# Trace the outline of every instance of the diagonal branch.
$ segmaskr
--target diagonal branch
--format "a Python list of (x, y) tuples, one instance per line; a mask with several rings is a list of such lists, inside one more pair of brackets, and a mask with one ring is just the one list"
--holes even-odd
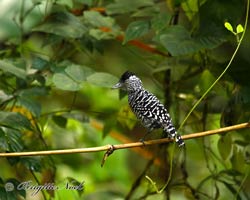
[[(0, 153), (0, 157), (7, 157), (26, 156), (38, 156), (51, 155), (68, 154), (83, 153), (87, 153), (105, 151), (109, 151), (111, 146), (113, 150), (132, 148), (138, 147), (142, 147), (146, 146), (159, 144), (168, 143), (173, 141), (172, 139), (164, 138), (162, 139), (158, 139), (154, 140), (144, 141), (144, 143), (138, 142), (122, 144), (99, 146), (100, 147), (80, 148), (73, 149), (55, 150), (38, 151), (24, 152), (16, 152), (4, 153)], [(183, 140), (194, 139), (194, 138), (205, 137), (211, 135), (218, 134), (222, 134), (226, 132), (233, 131), (241, 129), (250, 128), (250, 123), (248, 122), (240, 124), (212, 130), (184, 135), (182, 136)]]

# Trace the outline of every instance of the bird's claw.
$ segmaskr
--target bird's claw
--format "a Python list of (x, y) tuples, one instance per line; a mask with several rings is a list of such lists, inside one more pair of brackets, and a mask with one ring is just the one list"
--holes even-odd
[(144, 138), (142, 138), (138, 141), (140, 142), (145, 146)]

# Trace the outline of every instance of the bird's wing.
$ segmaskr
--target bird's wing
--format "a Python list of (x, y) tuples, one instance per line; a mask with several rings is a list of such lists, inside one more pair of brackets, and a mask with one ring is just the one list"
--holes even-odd
[(136, 99), (135, 97), (133, 103), (135, 103), (131, 106), (133, 110), (137, 117), (141, 120), (145, 127), (150, 128), (150, 129), (163, 127), (163, 124), (168, 122), (167, 121), (171, 118), (170, 117), (167, 112), (167, 111), (158, 99), (158, 98), (151, 93), (145, 90), (144, 89), (143, 94), (138, 94)]

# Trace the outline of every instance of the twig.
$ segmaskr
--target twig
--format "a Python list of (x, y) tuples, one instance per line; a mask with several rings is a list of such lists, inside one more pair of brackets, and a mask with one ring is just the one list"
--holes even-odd
[(103, 167), (103, 164), (104, 166), (106, 160), (108, 157), (109, 156), (113, 153), (115, 149), (113, 145), (110, 145), (109, 150), (107, 150), (103, 157), (101, 164), (101, 167)]
[[(27, 152), (16, 152), (4, 153), (0, 153), (0, 157), (7, 157), (26, 156), (35, 156), (54, 155), (65, 154), (86, 153), (97, 152), (110, 150), (110, 146), (113, 146), (114, 150), (123, 149), (139, 147), (143, 147), (146, 146), (159, 144), (168, 143), (173, 141), (172, 139), (164, 138), (162, 139), (158, 139), (154, 140), (144, 141), (144, 143), (138, 142), (122, 144), (110, 145), (101, 146), (97, 147), (83, 148), (70, 149), (58, 150), (35, 151)], [(212, 130), (201, 132), (185, 135), (181, 137), (185, 140), (192, 139), (196, 138), (203, 137), (215, 134), (220, 134), (231, 131), (236, 130), (248, 128), (250, 128), (250, 123), (246, 122), (248, 123), (244, 123), (240, 124)]]

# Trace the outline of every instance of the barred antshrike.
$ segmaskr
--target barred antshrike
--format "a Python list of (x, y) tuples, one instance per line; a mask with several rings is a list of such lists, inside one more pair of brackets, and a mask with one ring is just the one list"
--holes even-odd
[(180, 146), (184, 145), (184, 142), (181, 137), (176, 131), (174, 127), (170, 116), (163, 104), (159, 101), (157, 97), (143, 88), (142, 82), (133, 72), (126, 71), (121, 77), (118, 83), (112, 87), (114, 89), (121, 88), (126, 90), (128, 94), (128, 101), (131, 108), (134, 113), (138, 119), (142, 122), (143, 126), (147, 128), (148, 132), (141, 140), (143, 142), (147, 134), (153, 130), (158, 128), (162, 128), (167, 133), (169, 138), (175, 139), (176, 143)]

